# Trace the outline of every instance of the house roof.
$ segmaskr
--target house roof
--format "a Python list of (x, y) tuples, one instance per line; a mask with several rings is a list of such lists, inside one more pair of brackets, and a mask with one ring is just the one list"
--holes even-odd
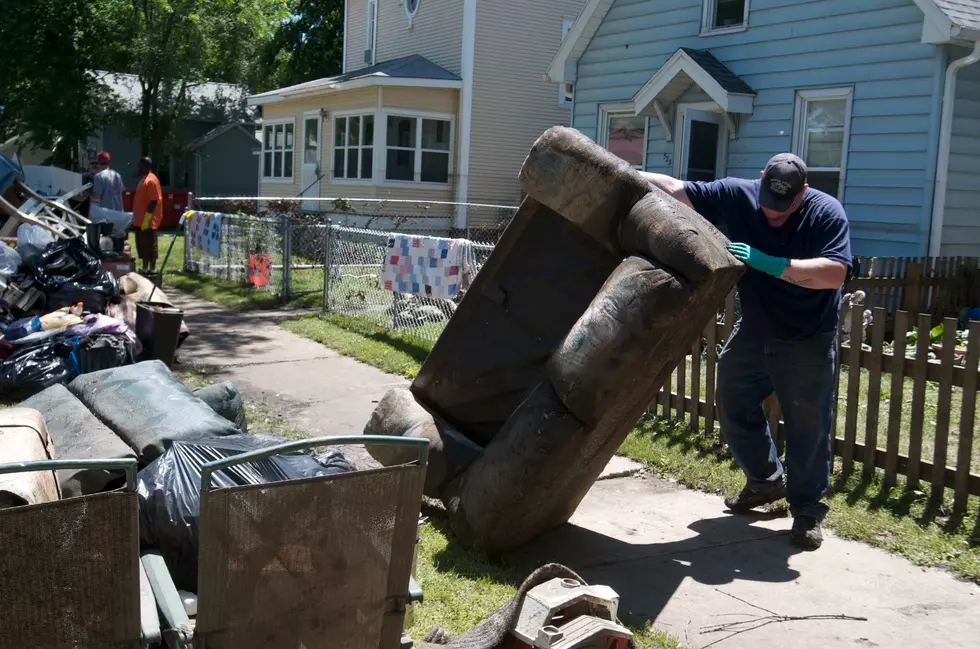
[(658, 108), (653, 103), (659, 101), (661, 108), (674, 102), (694, 83), (706, 93), (727, 113), (752, 113), (755, 93), (750, 86), (706, 50), (679, 48), (636, 94), (632, 100), (637, 114), (646, 114)]
[(940, 9), (950, 20), (957, 27), (976, 30), (980, 30), (980, 0), (933, 0)]
[(384, 62), (344, 74), (315, 80), (254, 95), (248, 98), (249, 105), (259, 105), (283, 100), (287, 97), (341, 91), (362, 87), (379, 85), (445, 88), (461, 88), (462, 83), (460, 77), (419, 55), (405, 57)]
[[(255, 137), (254, 126), (235, 122), (236, 123), (228, 123), (217, 127), (209, 131), (190, 144), (190, 149), (197, 149), (226, 133), (233, 130), (239, 130), (252, 140), (254, 140), (256, 145), (261, 145), (260, 141)], [(248, 126), (253, 126), (252, 131), (249, 130)]]
[[(227, 120), (227, 113), (242, 113), (248, 93), (248, 89), (240, 85), (212, 82), (194, 83), (188, 84), (187, 93), (188, 103), (192, 116), (204, 119)], [(107, 86), (126, 110), (139, 111), (141, 102), (141, 88), (138, 76), (133, 74), (117, 73), (96, 70), (92, 72), (99, 81)]]
[[(925, 23), (934, 32), (928, 42), (943, 43), (956, 40), (977, 41), (980, 37), (980, 0), (914, 0), (925, 15)], [(578, 59), (582, 56), (613, 4), (615, 0), (589, 0), (576, 20), (548, 68), (546, 75), (553, 82), (575, 82), (575, 70)]]
[(980, 0), (914, 0), (926, 16), (923, 32), (923, 41), (933, 43), (959, 42), (964, 43), (980, 41)]

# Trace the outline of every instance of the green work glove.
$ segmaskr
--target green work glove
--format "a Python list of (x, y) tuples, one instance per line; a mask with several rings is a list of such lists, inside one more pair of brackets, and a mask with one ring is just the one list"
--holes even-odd
[(786, 258), (770, 256), (744, 243), (731, 243), (726, 247), (732, 255), (752, 268), (778, 278), (781, 276), (789, 262)]

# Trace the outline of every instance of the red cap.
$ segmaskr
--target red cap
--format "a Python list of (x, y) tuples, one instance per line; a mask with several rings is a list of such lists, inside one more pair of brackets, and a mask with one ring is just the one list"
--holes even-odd
[(101, 151), (97, 153), (96, 159), (98, 163), (103, 164), (110, 164), (110, 156), (106, 151)]

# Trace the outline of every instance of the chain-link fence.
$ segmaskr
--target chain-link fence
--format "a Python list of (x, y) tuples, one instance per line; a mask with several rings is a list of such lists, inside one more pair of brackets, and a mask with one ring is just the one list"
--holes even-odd
[[(517, 208), (497, 205), (475, 205), (390, 199), (319, 199), (321, 211), (304, 211), (302, 200), (256, 199), (199, 199), (197, 207), (202, 213), (191, 218), (185, 238), (183, 269), (273, 292), (285, 303), (301, 297), (304, 303), (321, 305), (326, 310), (366, 319), (376, 324), (434, 341), (455, 309), (456, 301), (394, 292), (382, 288), (382, 274), (386, 248), (391, 237), (408, 234), (452, 239), (468, 248), (474, 274), (482, 265)], [(455, 228), (464, 209), (468, 228)], [(202, 223), (216, 219), (219, 214), (221, 223), (211, 223), (213, 234)], [(199, 217), (197, 236), (192, 221)]]

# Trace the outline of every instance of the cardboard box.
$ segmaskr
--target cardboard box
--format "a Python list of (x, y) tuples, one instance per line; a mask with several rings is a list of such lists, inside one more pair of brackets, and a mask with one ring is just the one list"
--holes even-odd
[(118, 258), (116, 259), (103, 259), (102, 262), (103, 267), (114, 275), (118, 279), (129, 273), (136, 271), (136, 263), (134, 259), (130, 258)]

